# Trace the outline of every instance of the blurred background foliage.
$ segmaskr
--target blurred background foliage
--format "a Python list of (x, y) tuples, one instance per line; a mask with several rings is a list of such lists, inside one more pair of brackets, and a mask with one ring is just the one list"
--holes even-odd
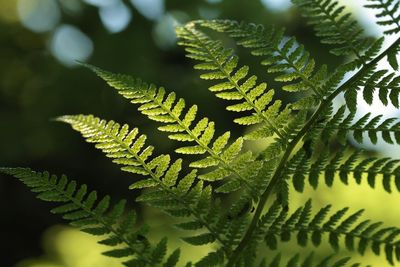
[[(82, 183), (86, 183), (101, 194), (109, 194), (115, 198), (128, 198), (133, 203), (135, 195), (126, 190), (133, 178), (119, 171), (111, 162), (67, 127), (51, 121), (54, 117), (65, 114), (91, 113), (102, 118), (115, 120), (139, 127), (157, 148), (159, 153), (172, 153), (173, 144), (155, 130), (155, 124), (146, 120), (129, 104), (88, 71), (78, 67), (75, 60), (86, 61), (116, 72), (128, 73), (173, 90), (190, 102), (198, 104), (203, 115), (211, 117), (216, 121), (220, 131), (231, 128), (235, 135), (240, 135), (246, 129), (232, 125), (232, 115), (224, 110), (224, 103), (207, 92), (207, 82), (200, 80), (181, 49), (175, 43), (174, 25), (194, 19), (226, 18), (249, 21), (266, 25), (273, 24), (287, 27), (287, 35), (295, 35), (308, 49), (319, 64), (327, 63), (332, 69), (344, 59), (329, 56), (326, 47), (321, 44), (293, 6), (286, 0), (115, 0), (0, 0), (0, 165), (13, 166), (28, 166), (38, 170), (46, 170), (58, 174), (64, 173)], [(117, 261), (100, 256), (101, 246), (95, 244), (94, 238), (61, 225), (64, 221), (49, 213), (50, 205), (38, 201), (18, 182), (8, 177), (0, 177), (0, 237), (0, 266), (74, 266), (118, 266)], [(372, 219), (386, 221), (389, 225), (398, 223), (399, 216), (394, 203), (400, 199), (396, 193), (389, 195), (380, 188), (372, 190), (365, 186), (346, 187), (336, 184), (333, 189), (321, 188), (316, 192), (310, 190), (303, 195), (295, 194), (290, 203), (294, 207), (301, 205), (312, 195), (317, 200), (315, 208), (333, 202), (337, 209), (350, 204), (353, 210), (366, 207), (366, 215)], [(182, 245), (166, 216), (150, 208), (134, 206), (154, 229), (153, 239), (168, 233), (174, 246)], [(370, 14), (359, 8), (363, 1), (344, 1), (355, 14), (371, 36), (380, 33)], [(239, 50), (242, 62), (252, 65), (253, 72), (269, 83), (271, 87), (280, 88), (263, 70), (257, 60)], [(207, 247), (185, 249), (186, 257), (199, 257), (207, 252)], [(393, 147), (388, 150), (379, 143), (375, 147), (365, 144), (368, 148), (397, 154), (398, 149)], [(385, 110), (375, 106), (373, 112), (399, 115), (396, 110)], [(266, 145), (261, 143), (251, 143), (251, 147), (258, 150)], [(331, 250), (323, 247), (317, 250), (326, 255)], [(370, 263), (380, 263), (380, 258), (370, 257)], [(294, 247), (289, 245), (285, 247), (290, 254)], [(289, 95), (281, 94), (289, 102)]]

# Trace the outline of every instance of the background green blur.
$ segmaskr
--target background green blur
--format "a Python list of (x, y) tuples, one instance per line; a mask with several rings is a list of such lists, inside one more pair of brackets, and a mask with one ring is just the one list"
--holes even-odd
[[(286, 0), (123, 0), (0, 0), (0, 166), (28, 166), (36, 170), (46, 170), (56, 174), (64, 173), (82, 183), (86, 183), (101, 194), (110, 194), (114, 199), (127, 198), (133, 203), (135, 195), (126, 189), (134, 178), (122, 172), (90, 144), (86, 144), (80, 136), (65, 125), (53, 122), (52, 118), (66, 114), (90, 113), (106, 119), (112, 119), (138, 127), (149, 136), (149, 141), (158, 148), (157, 152), (171, 153), (175, 146), (162, 135), (155, 131), (155, 125), (137, 112), (133, 106), (119, 96), (92, 73), (77, 66), (74, 60), (86, 61), (112, 71), (131, 74), (176, 92), (190, 103), (198, 104), (203, 115), (211, 117), (215, 120), (220, 131), (231, 129), (237, 136), (246, 129), (232, 125), (232, 114), (224, 110), (225, 104), (206, 90), (208, 83), (199, 79), (197, 72), (192, 69), (193, 62), (185, 58), (183, 50), (175, 45), (174, 25), (194, 19), (225, 18), (285, 26), (289, 35), (294, 35), (304, 44), (319, 64), (326, 63), (333, 67), (340, 63), (343, 59), (330, 56), (326, 47), (321, 45), (299, 14)], [(0, 181), (0, 266), (13, 266), (25, 259), (42, 258), (56, 265), (47, 265), (42, 261), (25, 261), (24, 266), (79, 266), (113, 266), (101, 257), (102, 263), (84, 262), (82, 255), (90, 255), (86, 250), (94, 250), (95, 260), (99, 251), (90, 237), (60, 226), (64, 221), (48, 212), (52, 205), (38, 201), (23, 185), (9, 177), (1, 176)], [(338, 201), (338, 209), (345, 205), (363, 206), (367, 201), (360, 201), (355, 192), (365, 193), (366, 187), (355, 187), (351, 194), (343, 193), (343, 200), (332, 190), (322, 189), (322, 193), (309, 192), (307, 196), (296, 196), (291, 200), (300, 206), (311, 195), (316, 195), (318, 202)], [(239, 50), (242, 62), (253, 65), (252, 70), (272, 87), (279, 88), (265, 72), (256, 59)], [(378, 193), (371, 192), (371, 210), (382, 201), (394, 203), (398, 197), (386, 194), (377, 188)], [(158, 232), (163, 235), (165, 217), (152, 210), (135, 206), (147, 218), (158, 218)], [(389, 211), (369, 212), (376, 218), (395, 223), (398, 217), (389, 206)], [(360, 20), (366, 22), (361, 15)]]

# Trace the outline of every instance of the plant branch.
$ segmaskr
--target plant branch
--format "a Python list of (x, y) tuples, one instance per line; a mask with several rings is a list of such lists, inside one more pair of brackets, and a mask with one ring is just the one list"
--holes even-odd
[(357, 73), (340, 86), (330, 95), (323, 101), (321, 102), (319, 106), (302, 129), (298, 133), (290, 143), (283, 156), (268, 186), (262, 195), (256, 209), (256, 211), (248, 229), (247, 230), (245, 235), (233, 253), (227, 265), (228, 266), (234, 266), (243, 250), (244, 250), (248, 243), (251, 239), (260, 217), (264, 209), (264, 207), (268, 199), (281, 177), (285, 165), (297, 144), (298, 144), (306, 133), (311, 130), (311, 129), (317, 121), (325, 109), (329, 106), (333, 99), (359, 79), (359, 78), (364, 76), (365, 72), (372, 66), (376, 65), (381, 60), (395, 47), (400, 46), (400, 37), (392, 45), (371, 61), (363, 66)]

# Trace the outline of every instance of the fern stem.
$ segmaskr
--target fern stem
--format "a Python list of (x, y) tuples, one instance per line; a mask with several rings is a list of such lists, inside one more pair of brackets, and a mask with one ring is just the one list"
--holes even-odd
[(142, 165), (146, 172), (150, 175), (152, 179), (156, 181), (161, 188), (166, 192), (170, 194), (178, 201), (184, 204), (189, 210), (196, 218), (221, 244), (225, 252), (228, 253), (229, 251), (223, 239), (219, 236), (218, 232), (209, 225), (196, 210), (191, 207), (190, 203), (189, 203), (183, 199), (167, 186), (162, 183), (156, 173), (152, 171), (152, 170), (146, 162), (142, 160), (142, 158), (136, 153), (127, 145), (123, 141), (116, 137), (105, 132), (103, 128), (92, 124), (93, 128), (94, 128), (98, 131), (105, 133), (106, 135), (110, 137), (122, 147), (138, 161)]
[(363, 77), (365, 73), (370, 68), (375, 65), (387, 55), (391, 50), (400, 45), (400, 37), (389, 47), (379, 55), (362, 67), (359, 71), (340, 86), (320, 104), (318, 108), (310, 118), (303, 128), (298, 133), (289, 144), (270, 182), (266, 189), (262, 195), (258, 204), (253, 218), (242, 240), (234, 251), (227, 265), (233, 267), (239, 258), (241, 254), (251, 239), (260, 217), (264, 209), (266, 203), (274, 188), (278, 183), (280, 179), (286, 163), (297, 144), (303, 137), (314, 125), (318, 121), (319, 117), (330, 104), (336, 96), (349, 87), (361, 77)]
[(185, 30), (193, 36), (194, 36), (199, 43), (201, 43), (211, 57), (214, 63), (216, 63), (219, 69), (229, 81), (241, 95), (246, 101), (248, 103), (249, 103), (256, 113), (261, 117), (264, 122), (268, 124), (279, 137), (283, 139), (284, 137), (280, 132), (278, 128), (273, 124), (255, 104), (251, 101), (247, 95), (241, 88), (237, 82), (233, 80), (231, 75), (226, 71), (224, 67), (218, 59), (216, 54), (211, 50), (209, 46), (205, 43), (192, 31), (191, 31), (185, 27)]

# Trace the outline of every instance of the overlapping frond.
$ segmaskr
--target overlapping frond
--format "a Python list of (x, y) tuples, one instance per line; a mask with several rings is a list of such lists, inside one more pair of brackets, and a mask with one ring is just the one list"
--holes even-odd
[(400, 191), (400, 160), (388, 158), (363, 157), (362, 150), (353, 150), (342, 147), (337, 153), (328, 149), (324, 149), (321, 153), (314, 153), (315, 154), (312, 158), (307, 151), (303, 149), (299, 150), (293, 158), (288, 163), (286, 171), (286, 175), (292, 177), (293, 183), (296, 190), (300, 192), (303, 191), (306, 178), (308, 178), (308, 182), (313, 188), (317, 187), (320, 179), (324, 178), (325, 184), (331, 187), (337, 175), (342, 183), (348, 184), (349, 179), (354, 179), (356, 183), (360, 184), (364, 178), (366, 179), (370, 187), (374, 188), (378, 179), (381, 180), (383, 187), (387, 192), (391, 192), (394, 184), (396, 188)]
[(263, 233), (263, 237), (267, 245), (271, 249), (276, 249), (278, 244), (279, 239), (284, 242), (296, 239), (297, 245), (304, 246), (311, 242), (315, 246), (319, 246), (324, 236), (328, 236), (328, 241), (330, 245), (334, 250), (338, 250), (343, 241), (348, 251), (355, 251), (362, 255), (368, 250), (377, 255), (384, 254), (390, 265), (400, 261), (400, 229), (393, 227), (383, 227), (381, 222), (372, 222), (369, 220), (359, 220), (364, 210), (349, 214), (347, 207), (330, 214), (331, 206), (329, 205), (321, 208), (316, 214), (312, 215), (312, 205), (310, 200), (305, 205), (299, 208), (292, 213), (275, 202), (270, 208), (274, 212), (268, 212), (261, 219), (258, 226), (258, 234)]
[(327, 93), (322, 87), (324, 81), (327, 77), (327, 67), (325, 64), (317, 70), (315, 61), (305, 49), (303, 45), (299, 44), (294, 37), (286, 38), (283, 29), (278, 29), (272, 26), (266, 28), (262, 25), (257, 25), (250, 23), (239, 22), (228, 20), (213, 20), (209, 21), (197, 21), (196, 23), (204, 27), (227, 34), (231, 37), (237, 40), (237, 44), (251, 50), (252, 55), (263, 57), (261, 64), (267, 67), (268, 73), (277, 73), (276, 81), (286, 84), (281, 89), (291, 92), (304, 91), (310, 91), (312, 96), (307, 97), (302, 101), (304, 105), (298, 105), (295, 107), (303, 109), (312, 107), (318, 104), (321, 97)]
[[(231, 100), (239, 100), (240, 103), (228, 107), (228, 110), (233, 110), (238, 112), (247, 111), (253, 111), (252, 115), (236, 119), (236, 122), (243, 124), (257, 124), (256, 129), (251, 131), (244, 138), (253, 140), (273, 136), (275, 136), (275, 145), (272, 147), (276, 156), (285, 150), (292, 137), (296, 135), (296, 130), (300, 128), (299, 122), (305, 122), (304, 113), (298, 114), (291, 111), (291, 107), (287, 106), (281, 110), (281, 100), (272, 101), (274, 90), (265, 91), (267, 86), (263, 83), (257, 85), (255, 76), (248, 77), (248, 66), (238, 67), (238, 59), (231, 49), (225, 49), (221, 42), (212, 40), (206, 35), (195, 28), (196, 23), (192, 22), (185, 26), (177, 28), (178, 37), (181, 39), (180, 44), (186, 47), (189, 57), (202, 62), (194, 67), (206, 71), (201, 77), (207, 79), (225, 80), (209, 88), (212, 91), (217, 91), (217, 96), (234, 95), (238, 97), (225, 98)], [(263, 103), (260, 107), (259, 103)], [(271, 154), (268, 150), (267, 154)]]
[(191, 143), (195, 145), (181, 147), (176, 150), (177, 153), (186, 154), (195, 154), (200, 155), (207, 154), (207, 156), (190, 164), (191, 167), (196, 168), (206, 169), (204, 173), (200, 174), (199, 178), (206, 181), (213, 182), (222, 180), (229, 176), (231, 177), (216, 191), (227, 193), (237, 190), (242, 187), (246, 188), (249, 195), (255, 197), (260, 190), (259, 185), (255, 185), (254, 178), (262, 166), (262, 162), (255, 159), (251, 152), (242, 152), (243, 140), (242, 136), (230, 143), (230, 132), (226, 132), (219, 136), (215, 136), (215, 123), (206, 118), (197, 119), (197, 108), (196, 104), (185, 110), (186, 106), (184, 99), (181, 98), (177, 99), (175, 93), (166, 93), (164, 88), (157, 88), (140, 80), (127, 75), (114, 74), (92, 66), (87, 66), (94, 71), (110, 85), (118, 90), (118, 92), (133, 103), (140, 105), (138, 109), (151, 119), (166, 124), (157, 128), (161, 131), (167, 132), (169, 138), (180, 142)]
[(381, 102), (386, 106), (390, 103), (394, 106), (398, 108), (399, 107), (400, 85), (400, 76), (394, 72), (390, 72), (387, 70), (376, 70), (375, 68), (371, 68), (362, 79), (358, 80), (358, 82), (354, 84), (355, 89), (362, 91), (363, 98), (370, 106), (374, 99), (374, 93), (378, 91), (378, 97)]
[[(335, 260), (333, 256), (326, 257), (321, 260), (315, 260), (314, 253), (310, 253), (308, 256), (301, 260), (300, 254), (296, 254), (286, 260), (281, 258), (283, 258), (282, 254), (278, 253), (268, 264), (266, 260), (264, 260), (260, 263), (259, 267), (298, 267), (341, 267), (348, 266), (350, 259), (349, 257), (338, 259)], [(359, 264), (354, 264), (350, 266), (356, 267)]]
[(72, 226), (79, 228), (82, 231), (94, 235), (104, 237), (99, 243), (113, 248), (103, 253), (103, 254), (111, 257), (124, 258), (124, 266), (155, 266), (161, 263), (165, 262), (165, 266), (176, 266), (179, 259), (180, 249), (175, 250), (166, 260), (165, 258), (167, 251), (167, 238), (163, 239), (153, 248), (145, 236), (148, 230), (145, 226), (136, 229), (136, 214), (133, 210), (126, 213), (125, 208), (125, 199), (112, 206), (110, 204), (110, 197), (107, 196), (98, 201), (96, 190), (89, 193), (86, 185), (78, 186), (75, 181), (71, 181), (64, 175), (59, 178), (46, 172), (42, 173), (33, 171), (27, 168), (0, 168), (0, 172), (6, 174), (14, 176), (20, 180), (31, 189), (31, 191), (37, 193), (37, 197), (44, 201), (60, 203), (60, 206), (52, 209), (51, 212), (62, 215), (64, 219), (68, 220)]
[(268, 89), (266, 83), (257, 83), (257, 77), (254, 75), (249, 75), (249, 66), (238, 67), (238, 58), (234, 53), (232, 49), (225, 49), (220, 41), (213, 40), (203, 33), (197, 30), (194, 23), (190, 23), (182, 27), (177, 27), (176, 32), (180, 40), (179, 44), (183, 46), (188, 54), (187, 56), (202, 63), (195, 65), (196, 69), (206, 71), (200, 77), (207, 80), (218, 80), (217, 84), (210, 87), (209, 90), (216, 93), (217, 97), (228, 100), (239, 101), (239, 102), (226, 108), (231, 111), (238, 112), (252, 111), (252, 115), (236, 118), (234, 121), (239, 124), (244, 125), (257, 125), (262, 124), (264, 138), (275, 134), (280, 137), (284, 136), (282, 126), (288, 119), (290, 112), (289, 108), (280, 112), (282, 104), (280, 100), (272, 101), (275, 93), (273, 89)]
[(335, 46), (330, 52), (338, 56), (351, 54), (356, 56), (361, 63), (365, 64), (371, 56), (371, 50), (370, 52), (372, 42), (371, 40), (363, 36), (363, 30), (356, 21), (352, 18), (350, 13), (345, 12), (345, 6), (340, 6), (337, 0), (292, 0), (296, 5), (300, 7), (303, 16), (307, 17), (310, 24), (314, 25), (317, 36), (321, 37), (321, 42)]
[(378, 100), (386, 107), (389, 103), (398, 108), (399, 107), (400, 85), (400, 76), (395, 72), (391, 72), (384, 69), (377, 69), (375, 65), (373, 65), (365, 69), (358, 79), (354, 81), (346, 88), (344, 96), (347, 106), (351, 112), (357, 112), (357, 98), (358, 94), (362, 94), (364, 101), (371, 106), (374, 100)]
[(367, 0), (368, 2), (365, 7), (377, 10), (380, 12), (376, 14), (377, 20), (378, 18), (377, 24), (384, 26), (389, 28), (384, 31), (385, 34), (394, 34), (400, 32), (400, 2), (397, 0)]
[(355, 113), (346, 111), (346, 107), (342, 106), (329, 120), (321, 122), (315, 126), (321, 133), (322, 140), (330, 140), (334, 135), (342, 144), (346, 143), (347, 136), (349, 135), (353, 136), (354, 140), (361, 144), (363, 143), (366, 136), (375, 145), (380, 137), (385, 143), (393, 144), (395, 143), (400, 144), (400, 121), (396, 118), (389, 118), (382, 120), (383, 115), (371, 116), (371, 113), (367, 113), (359, 119), (355, 119)]
[(201, 245), (219, 240), (222, 245), (225, 243), (216, 224), (222, 215), (215, 212), (217, 210), (212, 199), (212, 190), (210, 185), (204, 186), (202, 181), (196, 181), (198, 171), (194, 170), (184, 176), (181, 175), (182, 162), (181, 158), (172, 163), (169, 155), (153, 156), (153, 147), (145, 145), (146, 135), (139, 135), (138, 128), (130, 129), (128, 125), (121, 125), (112, 121), (108, 122), (92, 116), (77, 115), (73, 116), (64, 116), (57, 119), (71, 125), (75, 130), (79, 131), (88, 142), (96, 143), (96, 148), (100, 149), (117, 164), (122, 165), (121, 170), (147, 177), (132, 184), (129, 189), (140, 189), (144, 188), (153, 189), (145, 191), (136, 200), (144, 201), (158, 208), (175, 217), (193, 217), (188, 221), (177, 225), (180, 229), (191, 230), (207, 230), (207, 233), (199, 236), (185, 237), (185, 241), (194, 245)]

